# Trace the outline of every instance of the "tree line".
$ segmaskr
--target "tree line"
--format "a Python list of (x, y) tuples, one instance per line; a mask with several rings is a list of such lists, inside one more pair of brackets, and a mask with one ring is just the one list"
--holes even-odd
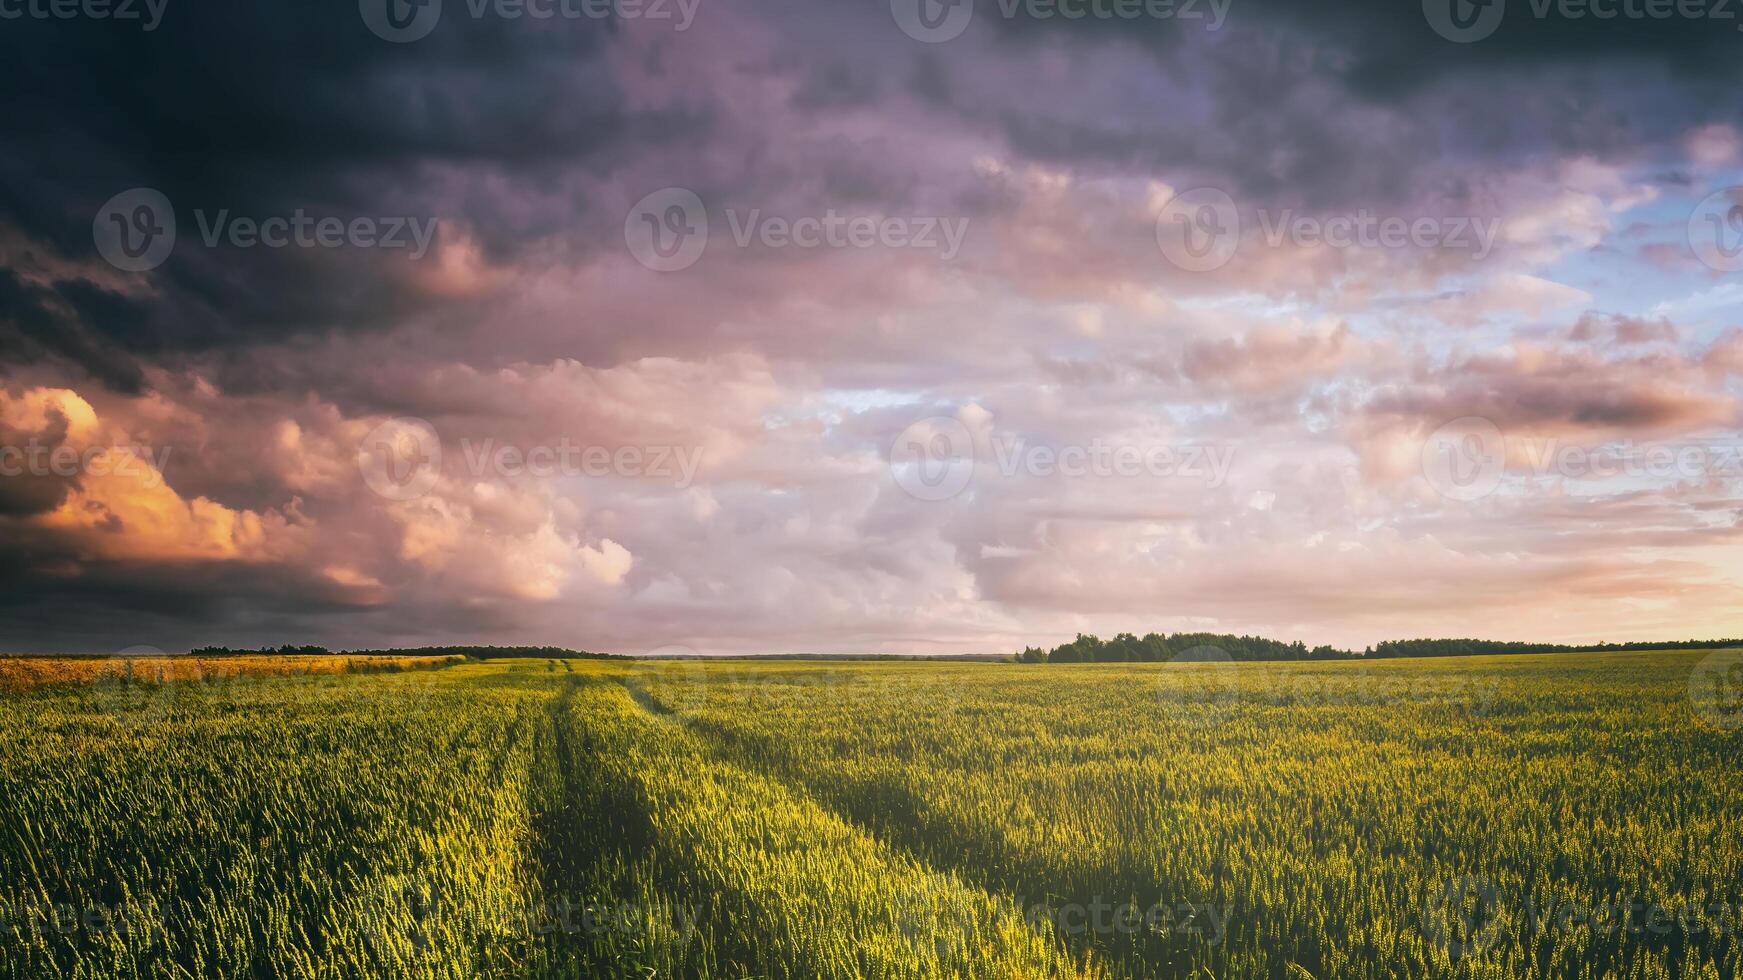
[(1093, 634), (1078, 634), (1074, 640), (1050, 649), (1029, 646), (1014, 657), (1021, 663), (1152, 662), (1187, 660), (1283, 661), (1388, 659), (1392, 658), (1635, 651), (1679, 649), (1713, 649), (1743, 646), (1743, 639), (1613, 643), (1578, 645), (1468, 639), (1421, 639), (1386, 641), (1360, 651), (1323, 645), (1310, 648), (1300, 641), (1287, 643), (1256, 636), (1196, 632), (1165, 634), (1151, 632), (1141, 637), (1123, 632), (1106, 641)]

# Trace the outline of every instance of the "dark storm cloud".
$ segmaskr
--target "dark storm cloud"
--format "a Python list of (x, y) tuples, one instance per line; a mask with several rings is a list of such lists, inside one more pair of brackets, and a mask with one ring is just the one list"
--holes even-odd
[(104, 654), (143, 644), (177, 652), (209, 644), (239, 643), (241, 637), (282, 636), (284, 641), (305, 642), (329, 639), (322, 631), (323, 617), (358, 612), (357, 606), (339, 602), (295, 570), (234, 563), (176, 565), (157, 562), (121, 562), (89, 567), (76, 577), (44, 575), (40, 566), (50, 556), (0, 552), (0, 649), (7, 652), (70, 651)]
[[(1454, 77), (1468, 78), (1498, 69), (1535, 69), (1557, 65), (1661, 66), (1688, 80), (1728, 81), (1738, 76), (1737, 54), (1743, 45), (1735, 10), (1723, 3), (1698, 4), (1718, 17), (1686, 17), (1673, 9), (1670, 16), (1627, 16), (1622, 8), (1643, 9), (1657, 4), (1530, 0), (1491, 0), (1501, 17), (1492, 34), (1471, 43), (1454, 43), (1431, 28), (1422, 3), (1387, 0), (1355, 0), (1334, 4), (1303, 4), (1282, 0), (1251, 0), (1240, 7), (1245, 14), (1271, 19), (1351, 52), (1347, 79), (1362, 92), (1382, 99), (1403, 89)], [(1474, 16), (1478, 7), (1465, 0), (1432, 0), (1448, 7), (1463, 5)]]
[[(1337, 3), (1301, 3), (1294, 0), (1231, 0), (1225, 27), (1210, 30), (1208, 0), (1161, 5), (1178, 11), (1174, 17), (1066, 17), (1046, 11), (1091, 5), (1070, 0), (984, 0), (985, 16), (1001, 39), (1030, 44), (1069, 34), (1099, 43), (1132, 43), (1154, 51), (1163, 60), (1178, 56), (1182, 48), (1211, 42), (1223, 34), (1264, 38), (1278, 46), (1268, 52), (1256, 47), (1237, 53), (1283, 59), (1334, 73), (1356, 91), (1379, 100), (1395, 99), (1422, 85), (1503, 70), (1536, 70), (1553, 66), (1664, 67), (1685, 80), (1728, 81), (1737, 78), (1743, 13), (1721, 0), (1686, 0), (1676, 4), (1618, 0), (1404, 0), (1343, 0)], [(1430, 18), (1434, 4), (1481, 24), (1494, 17), (1494, 27), (1476, 30), (1477, 39), (1461, 44), (1438, 32)], [(1013, 16), (1001, 16), (1008, 5)]]
[(66, 282), (53, 290), (23, 282), (12, 270), (0, 269), (0, 374), (7, 365), (31, 364), (49, 360), (71, 363), (114, 390), (126, 393), (138, 393), (143, 383), (142, 373), (131, 355), (95, 339), (74, 312), (82, 302), (89, 311), (103, 314), (107, 323), (133, 319), (138, 310), (124, 299), (78, 282)]
[(0, 457), (0, 520), (10, 517), (29, 517), (46, 513), (61, 505), (76, 482), (75, 474), (63, 475), (44, 468), (29, 466), (23, 453), (39, 450), (49, 453), (66, 442), (68, 422), (63, 416), (52, 416), (45, 430), (40, 432), (20, 432), (0, 420)]
[(479, 642), (541, 642), (549, 636), (527, 626), (524, 613), (506, 605), (402, 602), (381, 609), (358, 605), (339, 590), (294, 568), (235, 563), (114, 562), (86, 567), (77, 577), (43, 574), (56, 553), (0, 548), (0, 653), (54, 652), (109, 653), (144, 644), (175, 653), (208, 645), (253, 646), (313, 643), (339, 650)]
[[(1022, 155), (1080, 168), (1148, 171), (1165, 180), (1211, 180), (1250, 200), (1324, 207), (1385, 203), (1424, 193), (1456, 199), (1481, 172), (1558, 155), (1650, 153), (1700, 124), (1743, 118), (1730, 92), (1739, 75), (1743, 38), (1730, 5), (1714, 0), (1715, 18), (1571, 18), (1552, 4), (1541, 18), (1530, 0), (1493, 0), (1505, 14), (1494, 34), (1472, 44), (1455, 44), (1435, 32), (1418, 1), (1373, 0), (1308, 5), (1287, 0), (1234, 0), (1222, 29), (1174, 19), (1037, 19), (1018, 1), (1014, 18), (1001, 17), (999, 0), (983, 0), (967, 34), (947, 44), (909, 46), (911, 92), (932, 106), (998, 130)], [(1051, 74), (1037, 70), (1050, 59), (1069, 67)]]
[(577, 196), (556, 207), (504, 208), (485, 185), (490, 177), (560, 187), (567, 173), (617, 166), (637, 144), (657, 145), (700, 124), (692, 114), (673, 122), (656, 113), (627, 114), (616, 80), (599, 59), (614, 27), (589, 20), (550, 26), (488, 19), (445, 24), (417, 45), (391, 45), (367, 31), (354, 2), (325, 0), (317, 3), (174, 4), (153, 33), (115, 22), (16, 20), (0, 32), (0, 133), (0, 222), (70, 258), (96, 260), (91, 223), (106, 200), (131, 187), (152, 187), (166, 194), (178, 216), (177, 251), (148, 277), (151, 292), (123, 297), (102, 286), (65, 287), (51, 315), (40, 296), (21, 295), (17, 283), (0, 284), (0, 310), (15, 337), (29, 336), (36, 351), (78, 362), (113, 386), (138, 386), (124, 365), (103, 364), (90, 347), (106, 344), (135, 355), (252, 344), (301, 333), (379, 328), (399, 321), (430, 304), (393, 269), (406, 255), (366, 248), (242, 248), (207, 244), (195, 212), (258, 220), (302, 212), (310, 215), (454, 222), (491, 257), (512, 255), (522, 244), (586, 220), (587, 200)]

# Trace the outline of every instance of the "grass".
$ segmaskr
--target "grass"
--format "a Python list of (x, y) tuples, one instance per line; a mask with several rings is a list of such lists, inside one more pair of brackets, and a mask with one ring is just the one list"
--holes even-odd
[(15, 692), (48, 685), (77, 684), (145, 685), (187, 681), (222, 682), (235, 678), (321, 674), (363, 673), (446, 667), (463, 661), (464, 657), (436, 656), (256, 655), (219, 657), (124, 654), (105, 657), (30, 656), (24, 657), (0, 657), (0, 692)]
[(1377, 663), (1106, 665), (532, 661), (469, 663), (436, 671), (38, 687), (0, 699), (0, 977), (1205, 977), (1732, 978), (1743, 974), (1743, 781), (1735, 777), (1743, 737), (1690, 704), (1690, 679), (1705, 652), (1436, 659)]

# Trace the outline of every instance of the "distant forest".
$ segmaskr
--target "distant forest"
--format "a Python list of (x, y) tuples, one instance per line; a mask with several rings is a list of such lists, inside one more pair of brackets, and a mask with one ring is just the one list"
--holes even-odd
[(1386, 641), (1360, 652), (1323, 645), (1311, 648), (1300, 642), (1286, 643), (1256, 636), (1203, 633), (1147, 634), (1141, 637), (1123, 632), (1106, 641), (1094, 635), (1078, 634), (1075, 640), (1050, 649), (1029, 646), (1014, 658), (1023, 663), (1146, 662), (1189, 660), (1285, 661), (1292, 660), (1362, 660), (1396, 658), (1686, 649), (1713, 649), (1743, 646), (1743, 640), (1695, 640), (1585, 645), (1574, 645), (1466, 639), (1425, 639)]
[[(1398, 658), (1729, 648), (1743, 646), (1743, 639), (1663, 641), (1577, 645), (1465, 639), (1424, 639), (1385, 641), (1359, 652), (1325, 645), (1310, 648), (1299, 641), (1287, 643), (1262, 637), (1207, 633), (1151, 633), (1141, 636), (1123, 632), (1107, 640), (1085, 634), (1052, 649), (1028, 647), (1013, 658), (1021, 663), (1148, 662), (1205, 660), (1274, 661), (1368, 660)], [(378, 656), (462, 656), (480, 659), (507, 658), (552, 659), (635, 659), (619, 655), (545, 646), (445, 646), (399, 649), (332, 651), (324, 647), (288, 644), (275, 648), (246, 649), (211, 646), (190, 651), (194, 656), (327, 655)], [(984, 659), (975, 657), (907, 657), (888, 655), (818, 655), (735, 659), (894, 660), (939, 659)]]

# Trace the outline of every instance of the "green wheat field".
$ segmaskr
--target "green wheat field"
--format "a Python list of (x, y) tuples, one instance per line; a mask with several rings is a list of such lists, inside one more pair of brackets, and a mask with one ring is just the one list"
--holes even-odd
[(490, 661), (368, 674), (210, 677), (168, 682), (126, 672), (94, 682), (42, 684), (0, 695), (0, 976), (23, 978), (628, 977), (1733, 978), (1743, 975), (1743, 732), (1690, 691), (1706, 653), (1692, 652), (1313, 663), (1025, 665), (1003, 663)]

